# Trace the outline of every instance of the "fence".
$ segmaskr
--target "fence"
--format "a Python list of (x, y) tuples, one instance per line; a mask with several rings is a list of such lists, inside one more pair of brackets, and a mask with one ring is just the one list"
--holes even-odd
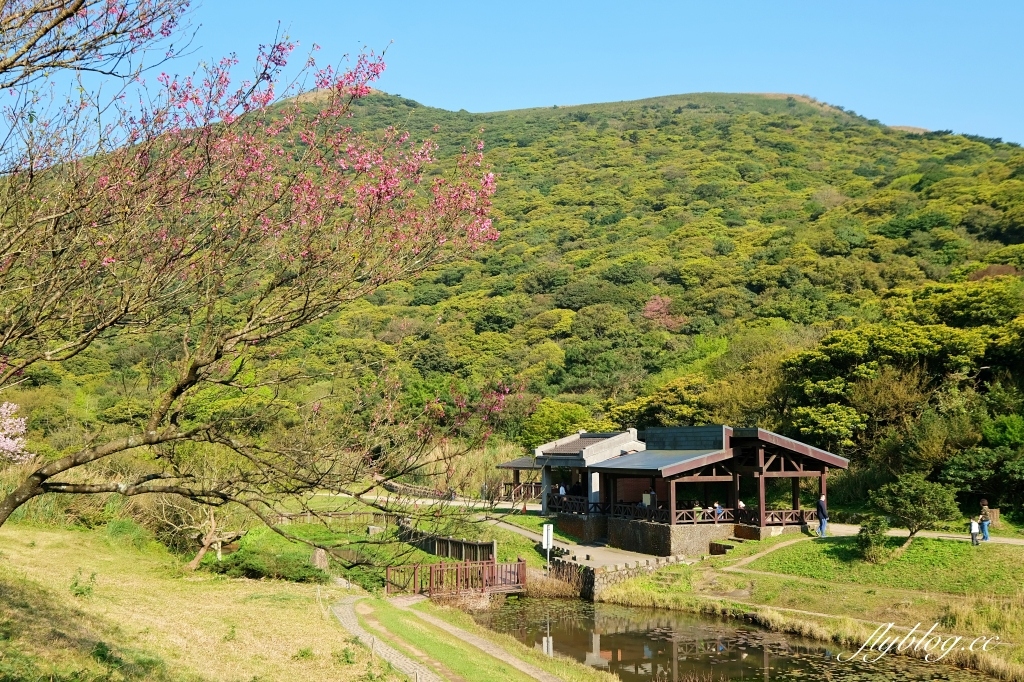
[(279, 514), (270, 518), (275, 525), (286, 525), (296, 523), (315, 523), (328, 522), (332, 524), (351, 526), (377, 526), (384, 527), (397, 522), (397, 514), (383, 512), (302, 512)]
[[(809, 524), (818, 521), (816, 510), (788, 509), (786, 510), (765, 510), (765, 526), (780, 526)], [(743, 524), (761, 526), (758, 509), (746, 508), (736, 512), (738, 522)]]
[(432, 596), (465, 592), (505, 592), (520, 591), (525, 587), (527, 574), (525, 559), (516, 562), (500, 564), (490, 561), (389, 566), (386, 570), (385, 583), (385, 594), (412, 593)]
[(497, 541), (474, 541), (438, 536), (421, 531), (401, 523), (399, 531), (399, 539), (418, 548), (427, 553), (442, 557), (457, 559), (461, 561), (476, 562), (486, 561), (495, 562), (497, 558)]
[(528, 500), (540, 499), (543, 493), (543, 487), (541, 483), (504, 483), (502, 500), (517, 502)]
[(549, 494), (548, 499), (548, 508), (549, 512), (583, 515), (592, 514), (607, 514), (610, 506), (606, 503), (592, 502), (587, 497), (577, 496), (561, 496), (554, 494)]
[(444, 500), (454, 500), (456, 496), (454, 490), (445, 490), (428, 488), (424, 486), (419, 486), (397, 482), (397, 481), (390, 480), (382, 482), (381, 486), (390, 492), (407, 497)]

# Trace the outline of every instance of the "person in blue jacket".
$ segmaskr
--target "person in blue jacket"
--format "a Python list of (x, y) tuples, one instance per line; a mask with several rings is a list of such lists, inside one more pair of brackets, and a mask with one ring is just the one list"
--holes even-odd
[(819, 521), (818, 535), (823, 538), (826, 536), (826, 532), (828, 517), (826, 502), (826, 498), (824, 494), (822, 494), (819, 499), (817, 505), (817, 513)]

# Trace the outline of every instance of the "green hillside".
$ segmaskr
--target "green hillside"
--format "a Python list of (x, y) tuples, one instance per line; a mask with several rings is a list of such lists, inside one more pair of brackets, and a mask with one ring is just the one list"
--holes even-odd
[[(864, 482), (915, 469), (959, 487), (965, 505), (985, 494), (1006, 508), (1024, 497), (1024, 395), (1021, 391), (1024, 323), (1024, 148), (997, 140), (938, 132), (911, 134), (802, 97), (698, 93), (628, 102), (478, 114), (433, 109), (396, 95), (376, 94), (357, 103), (354, 125), (369, 131), (391, 125), (440, 142), (442, 159), (480, 134), (499, 179), (495, 216), (501, 240), (416, 281), (387, 286), (328, 322), (282, 344), (276, 357), (313, 371), (349, 361), (370, 369), (385, 364), (399, 371), (410, 407), (446, 391), (453, 379), (472, 388), (501, 380), (523, 386), (523, 398), (506, 410), (499, 438), (529, 446), (576, 428), (717, 422), (763, 425), (852, 457)], [(80, 425), (130, 424), (140, 388), (125, 379), (146, 352), (99, 345), (61, 367), (37, 367), (9, 398), (30, 409), (33, 441), (60, 450)]]

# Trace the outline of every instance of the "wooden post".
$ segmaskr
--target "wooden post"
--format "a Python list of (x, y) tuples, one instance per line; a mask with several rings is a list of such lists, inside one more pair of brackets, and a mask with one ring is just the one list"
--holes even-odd
[(676, 481), (672, 480), (668, 480), (669, 490), (669, 513), (670, 525), (676, 525)]
[(827, 495), (827, 487), (826, 478), (827, 480), (828, 467), (824, 466), (821, 474), (819, 480), (819, 495)]
[(791, 479), (792, 483), (792, 502), (794, 510), (800, 510), (800, 478), (795, 477)]
[(386, 578), (385, 593), (390, 595), (391, 575), (391, 566), (386, 566)]
[(520, 472), (518, 469), (514, 469), (513, 472), (513, 480), (514, 484), (518, 486), (520, 483)]
[(733, 473), (732, 492), (733, 497), (732, 504), (734, 509), (738, 511), (739, 503), (739, 491), (740, 487), (739, 478), (739, 474), (735, 472)]
[(759, 526), (763, 528), (766, 524), (766, 496), (764, 470), (765, 454), (764, 447), (759, 445), (757, 449), (757, 462), (759, 522)]
[(413, 594), (419, 594), (421, 590), (420, 589), (420, 565), (415, 563), (414, 568), (414, 576), (413, 581), (414, 587)]

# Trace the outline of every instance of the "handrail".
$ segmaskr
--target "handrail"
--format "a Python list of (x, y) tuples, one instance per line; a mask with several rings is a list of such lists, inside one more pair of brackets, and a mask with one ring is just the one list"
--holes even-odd
[(459, 593), (466, 591), (515, 591), (525, 586), (527, 577), (526, 562), (521, 559), (516, 562), (498, 564), (492, 561), (427, 564), (412, 564), (386, 567), (385, 578), (385, 594), (395, 594), (405, 592), (430, 595)]

